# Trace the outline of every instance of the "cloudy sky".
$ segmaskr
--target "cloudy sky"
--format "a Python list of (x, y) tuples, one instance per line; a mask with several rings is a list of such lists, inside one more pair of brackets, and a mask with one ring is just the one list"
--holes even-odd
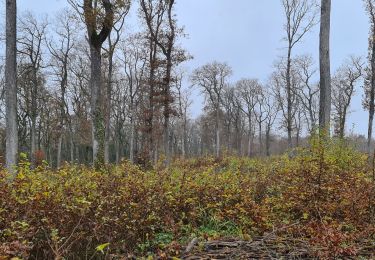
[[(272, 70), (275, 59), (285, 54), (285, 44), (282, 40), (284, 19), (280, 0), (177, 0), (177, 15), (180, 25), (185, 27), (188, 38), (183, 40), (183, 45), (195, 58), (186, 65), (186, 69), (190, 70), (214, 60), (225, 62), (232, 66), (234, 73), (232, 80), (234, 81), (243, 77), (259, 78), (265, 84)], [(365, 58), (367, 51), (369, 23), (361, 0), (332, 0), (332, 19), (331, 52), (332, 66), (333, 72), (350, 55), (360, 55)], [(367, 113), (362, 109), (361, 100), (363, 92), (360, 83), (352, 104), (347, 129), (363, 134), (367, 133)], [(27, 10), (40, 14), (47, 14), (52, 16), (62, 8), (66, 6), (66, 0), (18, 0), (18, 6), (21, 12)], [(295, 54), (311, 54), (318, 62), (318, 39), (319, 29), (317, 25), (312, 32), (296, 47)], [(195, 91), (192, 113), (195, 117), (201, 112), (202, 97)], [(133, 13), (129, 19), (134, 21), (136, 17)]]

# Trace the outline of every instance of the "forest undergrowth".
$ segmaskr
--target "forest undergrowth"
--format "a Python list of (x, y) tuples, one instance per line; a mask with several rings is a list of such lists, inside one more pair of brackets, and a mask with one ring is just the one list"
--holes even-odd
[(125, 161), (120, 166), (110, 166), (97, 170), (85, 166), (67, 165), (57, 170), (51, 169), (46, 162), (32, 170), (29, 161), (24, 157), (17, 168), (18, 176), (12, 182), (4, 169), (0, 174), (0, 259), (125, 259), (133, 257), (164, 258), (182, 256), (185, 246), (194, 238), (204, 241), (233, 238), (250, 241), (257, 236), (273, 233), (282, 238), (289, 238), (306, 242), (318, 258), (357, 257), (365, 251), (375, 247), (375, 192), (374, 169), (368, 157), (341, 143), (333, 141), (323, 145), (313, 141), (308, 148), (298, 149), (293, 157), (287, 155), (265, 159), (253, 159), (228, 156), (218, 159), (208, 157), (185, 160), (175, 160), (168, 169), (160, 163), (150, 170), (144, 170)]

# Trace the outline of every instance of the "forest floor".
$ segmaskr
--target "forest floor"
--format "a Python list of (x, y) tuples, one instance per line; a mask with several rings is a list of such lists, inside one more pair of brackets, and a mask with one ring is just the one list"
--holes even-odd
[[(323, 257), (318, 255), (319, 248), (314, 248), (306, 241), (300, 239), (284, 238), (278, 237), (273, 234), (267, 234), (264, 236), (255, 238), (250, 241), (239, 240), (234, 238), (224, 239), (205, 242), (198, 245), (199, 242), (192, 247), (189, 252), (182, 255), (182, 259), (189, 260), (229, 259), (313, 259), (330, 258), (328, 257)], [(367, 241), (367, 243), (363, 243), (360, 249), (356, 254), (356, 256), (348, 256), (344, 259), (375, 259), (375, 243), (373, 242)]]
[(18, 176), (10, 182), (6, 171), (0, 169), (0, 260), (11, 259), (150, 259), (280, 259), (375, 259), (375, 166), (367, 156), (341, 143), (316, 144), (312, 141), (310, 147), (298, 149), (293, 158), (287, 155), (270, 158), (242, 158), (231, 156), (216, 158), (207, 157), (184, 160), (176, 159), (168, 168), (161, 162), (150, 169), (143, 169), (126, 161), (117, 166), (111, 165), (96, 169), (80, 165), (66, 165), (57, 170), (50, 168), (46, 162), (33, 170), (26, 158), (22, 159), (17, 169)]

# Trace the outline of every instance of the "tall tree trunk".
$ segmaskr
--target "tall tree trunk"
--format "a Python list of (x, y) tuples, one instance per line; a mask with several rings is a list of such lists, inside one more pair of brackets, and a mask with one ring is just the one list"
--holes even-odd
[(289, 45), (287, 59), (286, 77), (287, 97), (287, 127), (288, 143), (288, 147), (289, 149), (293, 148), (292, 139), (292, 99), (291, 80), (291, 53), (292, 47), (290, 46)]
[[(107, 165), (109, 162), (109, 156), (110, 136), (110, 128), (111, 108), (111, 100), (112, 88), (113, 68), (113, 52), (111, 49), (108, 55), (109, 55), (108, 62), (109, 60), (108, 76), (106, 99), (106, 106), (105, 113), (106, 111), (105, 118), (105, 130), (104, 151), (104, 161)], [(109, 36), (110, 48), (112, 48), (110, 38)]]
[(186, 158), (186, 145), (187, 129), (187, 124), (186, 113), (184, 116), (183, 130), (182, 143), (182, 157), (185, 158)]
[(370, 47), (371, 49), (371, 65), (370, 63), (371, 69), (370, 67), (371, 72), (370, 91), (369, 96), (370, 94), (369, 101), (369, 111), (368, 130), (367, 149), (367, 153), (370, 154), (371, 152), (372, 136), (373, 128), (373, 124), (375, 109), (375, 22), (373, 14), (373, 12), (371, 12), (372, 29), (371, 27), (372, 32), (370, 37), (372, 37), (370, 42), (372, 46)]
[(80, 153), (79, 152), (80, 150), (79, 147), (78, 143), (75, 147), (75, 155), (76, 153), (75, 157), (77, 162), (81, 162)]
[(341, 122), (340, 125), (340, 139), (343, 139), (345, 135), (345, 128), (346, 122), (347, 108), (344, 108), (344, 109)]
[[(36, 163), (36, 127), (36, 115), (33, 115), (37, 112), (32, 112), (31, 125), (30, 135), (31, 149), (30, 153), (32, 166), (34, 167)], [(34, 110), (34, 108), (31, 109)]]
[[(374, 114), (375, 110), (375, 106), (374, 102), (371, 102), (369, 112), (368, 129), (367, 147), (367, 153), (370, 154), (371, 152), (372, 138), (373, 126)], [(375, 92), (373, 89), (372, 92)], [(375, 96), (375, 93), (372, 94)]]
[(251, 127), (252, 129), (252, 123), (251, 116), (249, 116), (248, 119), (249, 126), (248, 139), (248, 157), (251, 157), (252, 143), (252, 132)]
[(102, 45), (110, 34), (113, 26), (114, 18), (114, 8), (110, 0), (103, 0), (101, 1), (104, 8), (105, 14), (99, 34), (97, 30), (98, 23), (96, 15), (97, 15), (96, 4), (93, 5), (93, 0), (83, 0), (83, 7), (84, 15), (88, 36), (88, 40), (90, 45), (91, 67), (90, 87), (91, 89), (91, 104), (92, 138), (92, 151), (93, 165), (97, 166), (104, 163), (104, 145), (105, 133), (104, 116), (102, 110), (102, 103), (103, 99), (101, 91), (101, 51)]
[(70, 161), (72, 165), (74, 162), (74, 142), (73, 133), (71, 130), (70, 137)]
[(57, 157), (57, 168), (60, 168), (61, 164), (62, 150), (62, 146), (63, 138), (61, 134), (60, 135), (58, 139)]
[(270, 131), (271, 127), (269, 126), (267, 126), (266, 129), (266, 154), (268, 158), (270, 155)]
[[(164, 150), (166, 158), (166, 165), (169, 165), (171, 161), (171, 157), (170, 144), (171, 144), (170, 139), (170, 120), (169, 113), (166, 113), (164, 117)], [(165, 108), (168, 109), (169, 111), (169, 108)], [(169, 105), (166, 106), (169, 107)]]
[(220, 111), (219, 110), (219, 106), (217, 106), (216, 111), (216, 122), (215, 126), (216, 134), (216, 156), (217, 158), (220, 157), (220, 138), (219, 121), (219, 115)]
[(119, 123), (117, 121), (116, 127), (115, 134), (116, 132), (115, 141), (115, 158), (116, 164), (119, 164), (121, 160), (121, 128)]
[(131, 163), (134, 163), (134, 156), (135, 140), (135, 127), (134, 116), (133, 107), (131, 113), (132, 113), (130, 121), (131, 121), (131, 125), (130, 142), (130, 159)]
[(17, 81), (16, 83), (17, 75), (16, 50), (17, 25), (16, 27), (17, 11), (16, 0), (6, 0), (6, 57), (5, 80), (6, 102), (6, 165), (9, 172), (14, 173), (13, 166), (17, 164), (18, 146), (17, 114)]
[(330, 28), (331, 6), (331, 0), (321, 0), (321, 13), (320, 36), (320, 46), (319, 50), (320, 54), (320, 102), (319, 123), (320, 129), (323, 134), (330, 136), (330, 125), (331, 103), (331, 85), (330, 62)]
[(91, 78), (90, 82), (91, 86), (91, 102), (92, 124), (92, 138), (93, 164), (99, 164), (104, 162), (104, 147), (105, 131), (102, 108), (101, 77), (101, 47), (90, 46), (91, 60)]
[(259, 154), (261, 157), (263, 153), (262, 146), (262, 125), (261, 120), (260, 118), (259, 127)]

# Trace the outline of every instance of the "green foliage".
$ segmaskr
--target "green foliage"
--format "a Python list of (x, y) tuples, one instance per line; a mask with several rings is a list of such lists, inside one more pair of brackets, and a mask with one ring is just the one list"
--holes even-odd
[(237, 237), (248, 239), (275, 230), (279, 236), (291, 236), (308, 241), (313, 246), (319, 249), (316, 256), (329, 258), (354, 256), (358, 251), (358, 241), (370, 239), (375, 230), (373, 210), (375, 188), (367, 162), (367, 157), (340, 143), (330, 142), (323, 145), (314, 139), (310, 147), (298, 150), (295, 157), (284, 156), (270, 159), (256, 160), (245, 158), (228, 157), (220, 159), (206, 158), (176, 161), (167, 169), (161, 164), (154, 169), (145, 171), (127, 162), (119, 166), (95, 169), (74, 165), (68, 165), (58, 170), (51, 170), (46, 163), (32, 170), (26, 157), (22, 159), (17, 170), (18, 176), (11, 182), (7, 181), (5, 170), (0, 172), (0, 259), (7, 257), (31, 258), (37, 256), (44, 259), (62, 258), (69, 259), (93, 256), (100, 258), (109, 254), (113, 256), (127, 256), (132, 253), (141, 256), (178, 257), (182, 250), (181, 246), (195, 237), (208, 240), (226, 237)]

